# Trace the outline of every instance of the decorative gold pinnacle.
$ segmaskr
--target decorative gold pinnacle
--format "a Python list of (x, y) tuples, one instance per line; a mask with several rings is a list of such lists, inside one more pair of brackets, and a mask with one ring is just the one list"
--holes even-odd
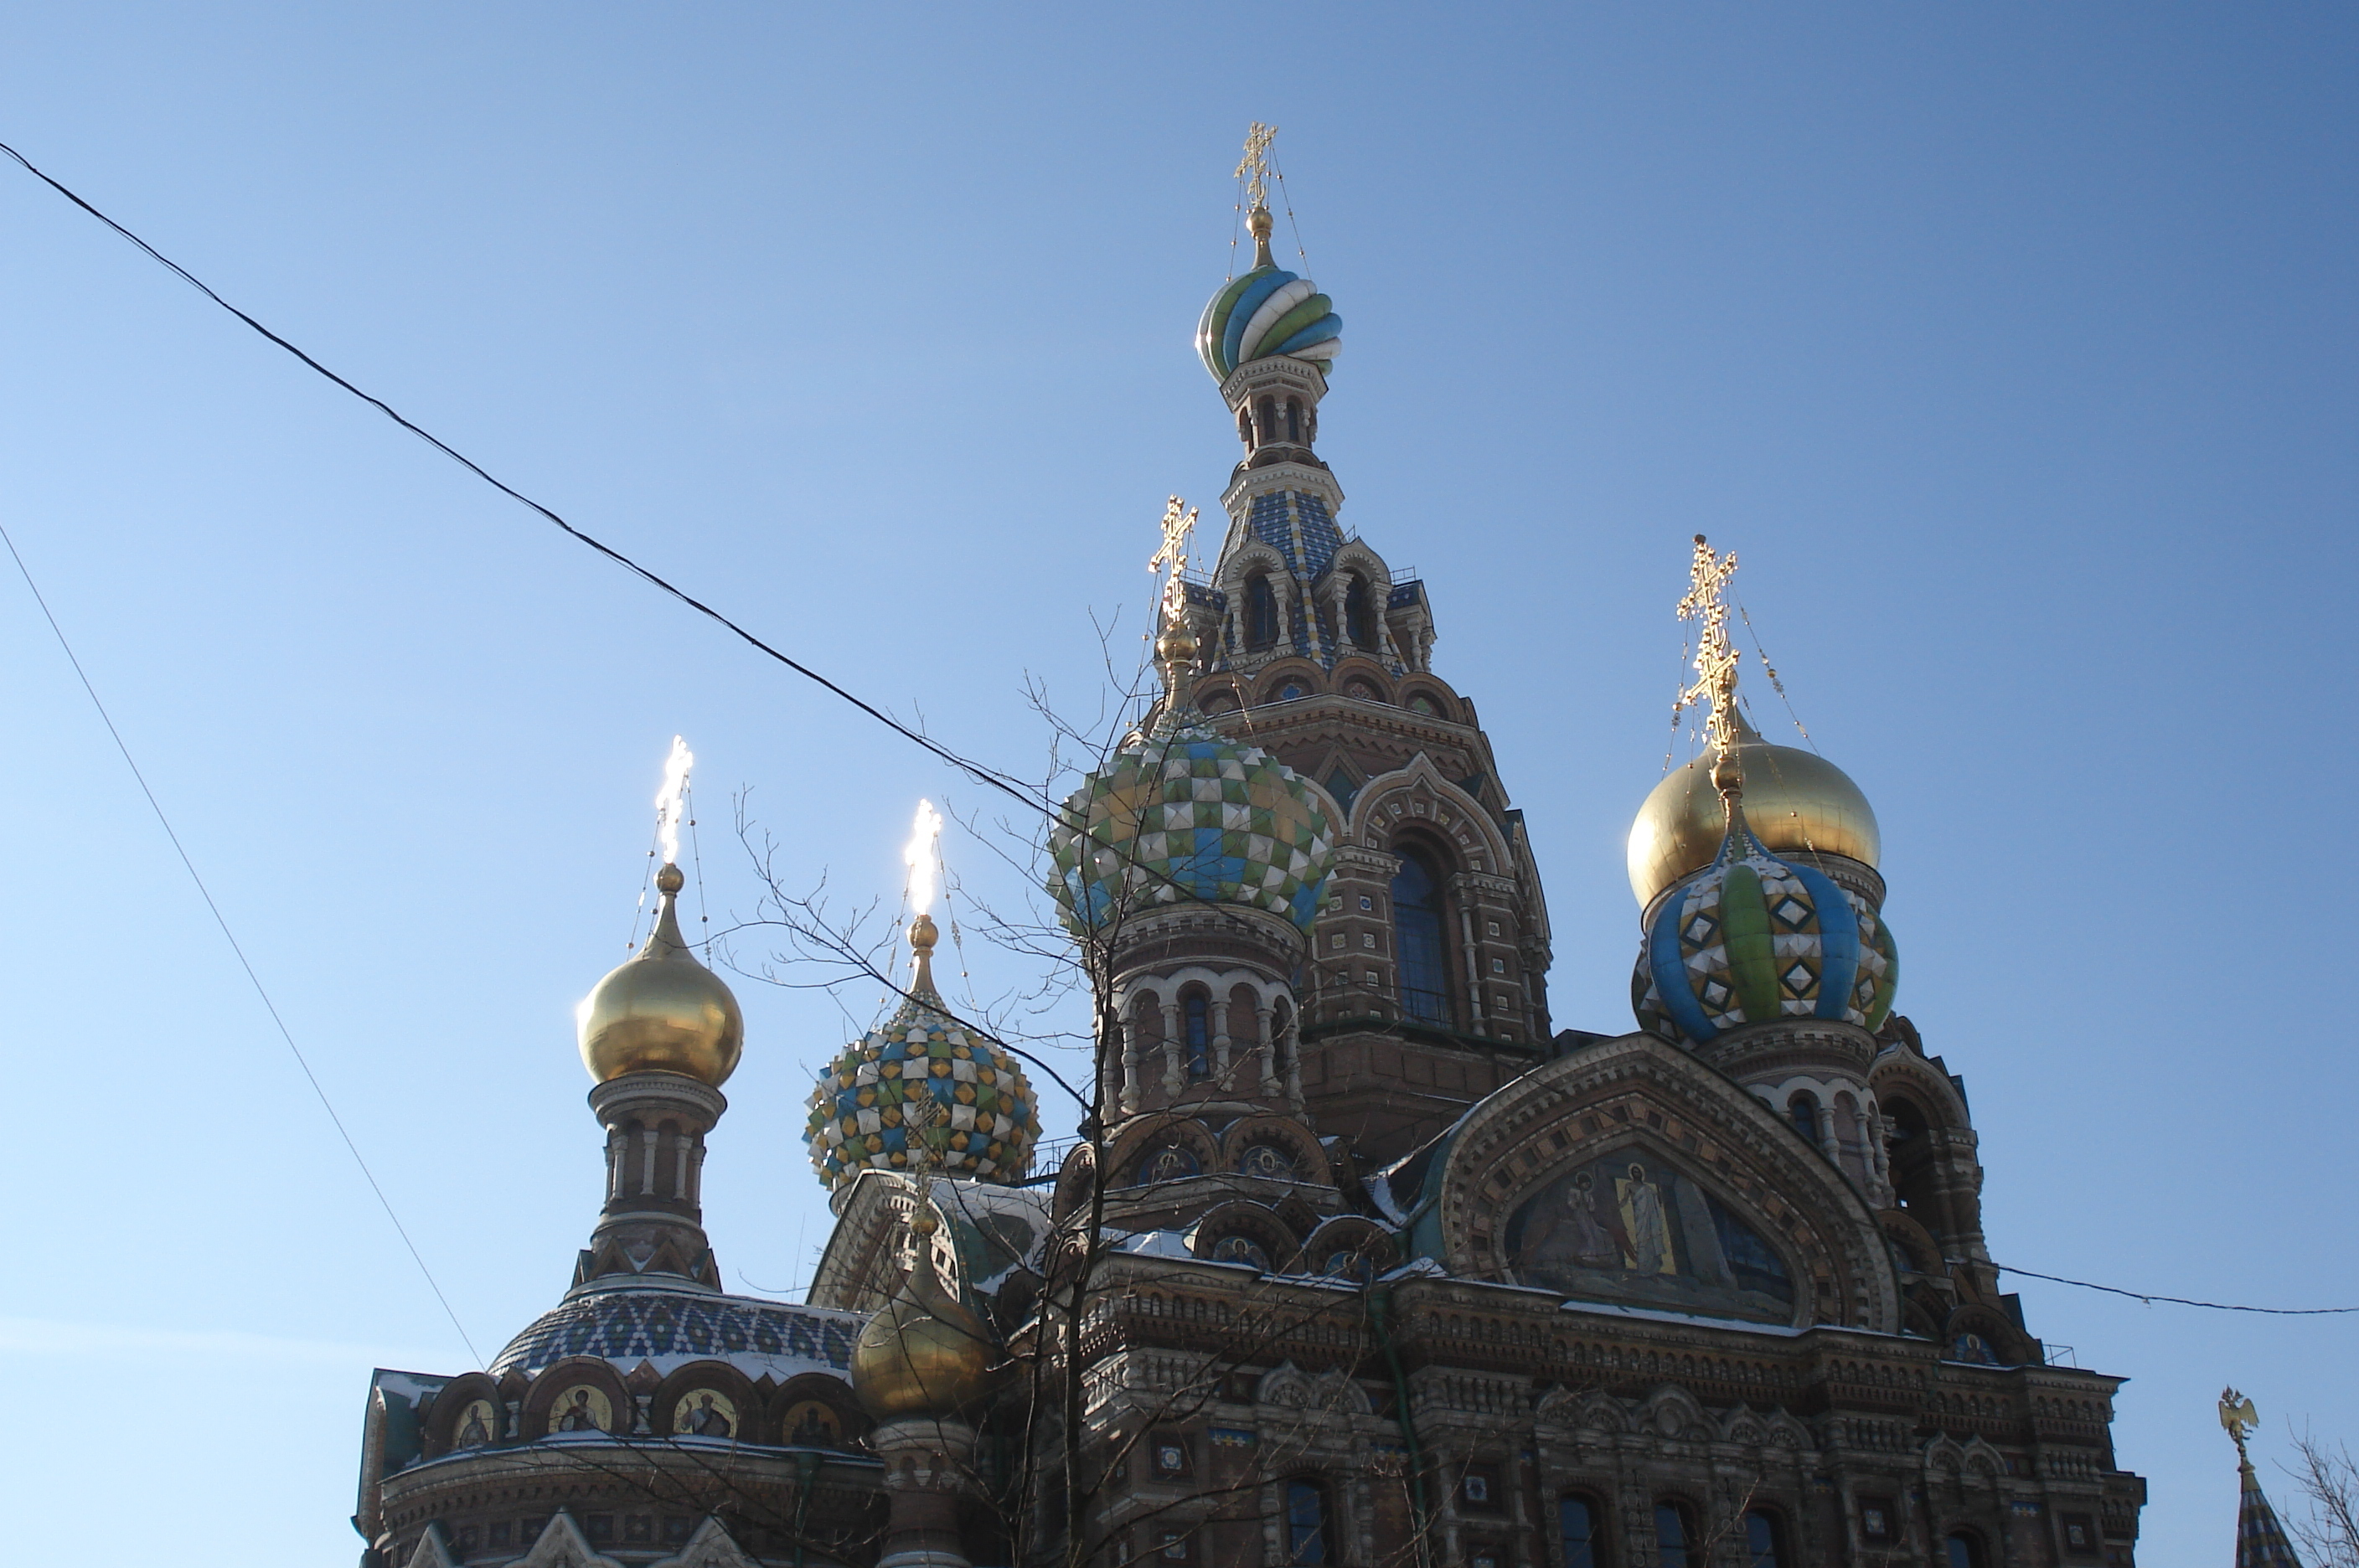
[(1174, 714), (1190, 704), (1198, 646), (1186, 619), (1186, 593), (1183, 576), (1187, 562), (1187, 547), (1198, 513), (1176, 495), (1170, 497), (1161, 522), (1162, 543), (1148, 562), (1149, 572), (1167, 572), (1158, 614), (1158, 633), (1154, 645), (1155, 660), (1167, 691), (1166, 714)]
[(2250, 1467), (2245, 1447), (2247, 1437), (2257, 1427), (2258, 1420), (2253, 1401), (2230, 1386), (2223, 1390), (2218, 1406), (2220, 1422), (2236, 1445), (2241, 1465)]
[(1721, 590), (1738, 567), (1734, 551), (1717, 556), (1702, 534), (1694, 535), (1690, 589), (1678, 604), (1679, 619), (1701, 621), (1693, 664), (1698, 679), (1680, 693), (1674, 712), (1709, 702), (1706, 734), (1714, 749), (1713, 783), (1723, 796), (1733, 800), (1742, 790), (1742, 771), (1737, 751), (1742, 727), (1735, 703), (1740, 651), (1732, 647), (1727, 631), (1728, 606)]
[(1166, 512), (1160, 521), (1161, 543), (1147, 563), (1149, 572), (1169, 572), (1163, 586), (1159, 631), (1178, 624), (1184, 617), (1185, 592), (1182, 577), (1188, 561), (1187, 550), (1199, 512), (1175, 495), (1169, 498)]
[(1278, 127), (1254, 121), (1250, 125), (1244, 146), (1244, 156), (1235, 170), (1235, 178), (1245, 182), (1245, 197), (1248, 210), (1266, 208), (1266, 181), (1269, 174), (1268, 149)]

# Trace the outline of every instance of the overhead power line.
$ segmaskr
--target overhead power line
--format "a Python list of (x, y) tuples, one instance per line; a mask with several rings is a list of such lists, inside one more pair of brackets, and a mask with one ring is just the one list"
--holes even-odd
[(2212, 1310), (2268, 1315), (2340, 1315), (2359, 1314), (2359, 1306), (2294, 1309), (2224, 1303), (2138, 1291), (1998, 1265), (1993, 1265), (2002, 1272), (2129, 1298), (2150, 1305), (2158, 1302)]
[(354, 1161), (473, 1358), (481, 1366), (482, 1358), (445, 1294), (313, 1071), (139, 767), (4, 525), (0, 536), (82, 685), (253, 988)]
[(623, 552), (571, 524), (549, 506), (506, 484), (479, 463), (399, 412), (386, 401), (354, 385), (223, 298), (195, 275), (3, 142), (0, 150), (60, 194), (120, 235), (255, 332), (335, 386), (364, 402), (506, 496), (535, 512), (566, 534), (723, 627), (752, 648), (814, 683), (976, 781), (1015, 797), (1035, 811), (1047, 811), (1051, 804), (1013, 777), (951, 750), (759, 637), (750, 630)]

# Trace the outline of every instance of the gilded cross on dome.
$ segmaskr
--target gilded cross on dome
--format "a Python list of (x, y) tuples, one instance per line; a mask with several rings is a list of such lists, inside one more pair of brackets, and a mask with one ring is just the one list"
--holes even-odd
[(1277, 128), (1259, 122), (1253, 122), (1244, 145), (1244, 155), (1235, 171), (1235, 178), (1246, 182), (1246, 203), (1249, 211), (1266, 206), (1266, 191), (1269, 169), (1267, 152)]
[(1185, 612), (1185, 590), (1182, 578), (1187, 563), (1187, 548), (1199, 514), (1198, 509), (1187, 506), (1180, 496), (1171, 495), (1160, 523), (1162, 542), (1147, 565), (1151, 573), (1169, 570), (1162, 594), (1162, 620), (1165, 626), (1178, 626)]
[(1730, 783), (1742, 782), (1734, 761), (1741, 733), (1736, 708), (1737, 670), (1741, 654), (1730, 644), (1726, 624), (1728, 606), (1722, 589), (1737, 567), (1736, 553), (1715, 554), (1703, 535), (1695, 535), (1689, 591), (1678, 604), (1679, 619), (1702, 621), (1694, 659), (1697, 680), (1681, 692), (1674, 712), (1705, 702), (1711, 704), (1705, 731), (1716, 752), (1715, 782), (1727, 793)]

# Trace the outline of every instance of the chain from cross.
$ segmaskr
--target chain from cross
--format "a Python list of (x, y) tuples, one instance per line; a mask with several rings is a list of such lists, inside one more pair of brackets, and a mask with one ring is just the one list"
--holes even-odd
[(1160, 572), (1169, 568), (1162, 596), (1163, 619), (1167, 625), (1177, 625), (1185, 611), (1185, 590), (1182, 579), (1188, 560), (1187, 548), (1199, 514), (1198, 509), (1187, 506), (1182, 498), (1175, 495), (1169, 498), (1166, 511), (1160, 522), (1161, 543), (1147, 563), (1149, 572)]
[(1246, 204), (1249, 210), (1266, 205), (1266, 190), (1269, 168), (1267, 153), (1278, 127), (1254, 121), (1250, 126), (1244, 147), (1244, 156), (1235, 170), (1235, 178), (1246, 181)]
[(1689, 591), (1678, 604), (1679, 619), (1702, 621), (1694, 660), (1698, 680), (1680, 692), (1673, 714), (1701, 702), (1710, 702), (1705, 733), (1721, 758), (1728, 757), (1738, 743), (1735, 696), (1741, 651), (1732, 647), (1727, 633), (1728, 606), (1721, 590), (1738, 567), (1735, 552), (1716, 555), (1702, 534), (1695, 535)]

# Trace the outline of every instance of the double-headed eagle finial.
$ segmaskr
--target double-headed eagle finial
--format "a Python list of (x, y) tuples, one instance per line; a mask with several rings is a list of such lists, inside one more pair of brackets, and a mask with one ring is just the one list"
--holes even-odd
[(2246, 1442), (2249, 1435), (2257, 1426), (2258, 1419), (2253, 1401), (2232, 1387), (2223, 1389), (2219, 1400), (2218, 1410), (2221, 1423), (2235, 1443), (2242, 1463), (2247, 1463)]

